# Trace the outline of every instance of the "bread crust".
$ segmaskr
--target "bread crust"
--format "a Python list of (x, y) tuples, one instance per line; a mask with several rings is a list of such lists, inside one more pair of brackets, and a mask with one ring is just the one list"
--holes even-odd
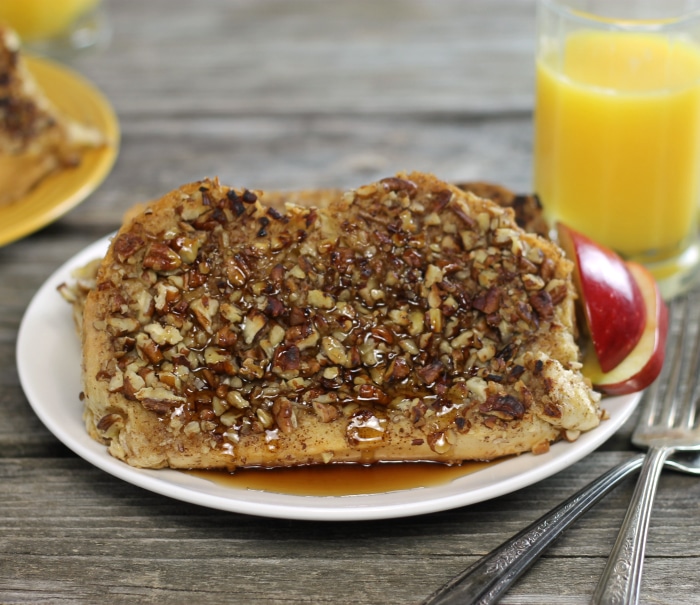
[(112, 455), (134, 466), (153, 468), (234, 468), (250, 466), (290, 466), (339, 462), (488, 460), (503, 456), (547, 449), (550, 442), (594, 428), (600, 421), (599, 398), (581, 374), (574, 334), (574, 290), (571, 280), (572, 265), (554, 243), (518, 228), (512, 212), (426, 174), (400, 174), (345, 193), (326, 191), (315, 208), (288, 204), (284, 213), (272, 208), (289, 202), (285, 195), (230, 189), (214, 179), (188, 184), (152, 203), (125, 223), (112, 242), (85, 303), (82, 323), (85, 420), (90, 436), (105, 444)]

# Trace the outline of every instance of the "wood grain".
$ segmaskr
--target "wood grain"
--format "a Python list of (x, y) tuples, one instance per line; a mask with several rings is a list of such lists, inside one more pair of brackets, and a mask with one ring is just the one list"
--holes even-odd
[[(73, 59), (72, 66), (96, 83), (115, 106), (123, 134), (121, 154), (111, 175), (83, 204), (40, 232), (0, 249), (0, 454), (0, 603), (125, 603), (377, 604), (418, 603), (446, 580), (629, 454), (633, 419), (594, 454), (543, 482), (488, 502), (415, 518), (349, 523), (317, 523), (258, 518), (217, 511), (168, 499), (125, 483), (83, 462), (55, 439), (32, 412), (19, 383), (14, 350), (22, 315), (37, 289), (59, 265), (93, 241), (116, 229), (126, 209), (191, 180), (217, 175), (226, 183), (254, 188), (352, 187), (401, 170), (425, 170), (450, 180), (492, 180), (526, 193), (531, 187), (534, 0), (400, 0), (337, 2), (318, 0), (111, 0), (106, 3), (114, 33), (109, 48)], [(634, 483), (629, 480), (573, 526), (502, 600), (509, 604), (587, 604), (623, 517)], [(692, 477), (667, 472), (662, 478), (650, 529), (642, 602), (688, 604), (697, 602), (696, 570), (700, 561), (700, 483)]]

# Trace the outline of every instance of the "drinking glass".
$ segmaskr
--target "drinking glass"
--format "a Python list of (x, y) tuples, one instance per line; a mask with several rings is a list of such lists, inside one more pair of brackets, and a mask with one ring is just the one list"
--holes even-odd
[(0, 22), (9, 25), (19, 34), (24, 47), (33, 52), (61, 58), (67, 58), (79, 51), (107, 43), (109, 36), (109, 27), (101, 0), (0, 0)]
[(698, 217), (700, 198), (700, 0), (538, 0), (534, 166), (534, 185), (550, 225), (559, 220), (618, 252), (624, 258), (643, 263), (656, 276), (665, 297), (670, 297), (696, 284), (699, 264)]

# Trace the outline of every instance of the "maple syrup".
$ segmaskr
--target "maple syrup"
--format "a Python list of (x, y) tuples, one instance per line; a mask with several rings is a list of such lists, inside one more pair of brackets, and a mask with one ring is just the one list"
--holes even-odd
[(456, 479), (484, 469), (500, 461), (490, 462), (467, 462), (453, 466), (428, 462), (404, 463), (378, 463), (370, 465), (350, 464), (339, 464), (270, 469), (256, 468), (239, 469), (232, 473), (221, 471), (185, 471), (189, 474), (208, 480), (227, 487), (304, 496), (339, 496), (362, 495), (430, 487), (446, 484)]

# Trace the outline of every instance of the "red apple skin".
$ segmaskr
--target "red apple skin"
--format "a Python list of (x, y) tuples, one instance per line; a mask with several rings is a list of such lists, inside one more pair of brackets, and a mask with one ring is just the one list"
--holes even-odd
[(588, 330), (603, 372), (608, 372), (621, 363), (637, 344), (644, 330), (646, 319), (646, 309), (640, 288), (630, 272), (626, 263), (614, 252), (565, 225), (558, 223), (559, 242), (576, 267), (574, 277), (583, 304)]
[(638, 343), (625, 360), (611, 371), (606, 373), (601, 370), (594, 355), (590, 355), (584, 362), (583, 374), (590, 378), (596, 390), (609, 395), (623, 395), (642, 390), (651, 384), (658, 376), (663, 366), (668, 329), (668, 308), (653, 277), (646, 268), (636, 263), (628, 262), (629, 269), (640, 287), (647, 310), (647, 318), (644, 332)]

